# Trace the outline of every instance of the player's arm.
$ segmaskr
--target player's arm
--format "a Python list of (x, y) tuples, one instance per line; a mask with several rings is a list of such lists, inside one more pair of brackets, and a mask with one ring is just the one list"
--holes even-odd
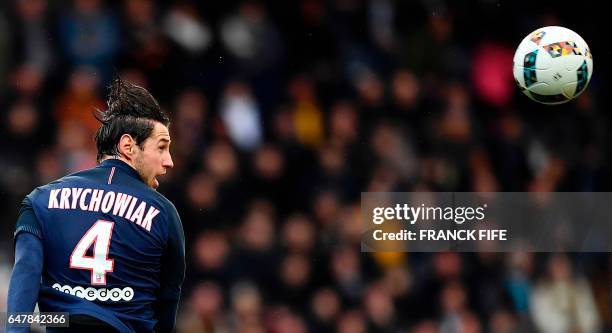
[(160, 277), (160, 289), (157, 296), (157, 301), (155, 305), (156, 318), (158, 321), (156, 328), (156, 332), (170, 332), (174, 329), (176, 322), (176, 315), (181, 292), (182, 285), (185, 275), (185, 256), (184, 235), (182, 225), (179, 216), (174, 207), (171, 207), (169, 217), (170, 221), (168, 238), (165, 253), (162, 259)]
[[(40, 287), (41, 276), (43, 267), (43, 246), (40, 237), (42, 237), (40, 226), (27, 197), (22, 203), (16, 227), (15, 236), (15, 262), (9, 286), (7, 310), (9, 313), (16, 312), (32, 312), (36, 304)], [(28, 333), (30, 328), (24, 327), (22, 328), (11, 328), (10, 332), (17, 332), (21, 330)]]

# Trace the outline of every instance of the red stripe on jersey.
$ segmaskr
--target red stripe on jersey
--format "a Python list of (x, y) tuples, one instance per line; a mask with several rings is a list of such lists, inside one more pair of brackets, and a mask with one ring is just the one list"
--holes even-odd
[(115, 171), (115, 167), (112, 167), (108, 180), (108, 181), (109, 186), (112, 182), (112, 179)]

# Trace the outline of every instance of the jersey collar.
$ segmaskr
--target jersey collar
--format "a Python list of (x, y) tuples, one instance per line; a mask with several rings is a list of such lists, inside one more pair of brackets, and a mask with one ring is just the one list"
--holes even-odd
[(106, 168), (110, 168), (115, 167), (122, 170), (127, 174), (132, 177), (141, 181), (142, 181), (142, 179), (139, 174), (135, 169), (125, 162), (119, 159), (114, 158), (110, 158), (101, 162), (98, 166), (99, 167)]

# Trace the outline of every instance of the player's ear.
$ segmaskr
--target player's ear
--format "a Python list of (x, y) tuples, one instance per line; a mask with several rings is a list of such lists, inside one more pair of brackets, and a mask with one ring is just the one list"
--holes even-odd
[(120, 139), (119, 142), (118, 147), (118, 151), (120, 155), (130, 160), (131, 160), (134, 155), (134, 152), (136, 144), (135, 140), (128, 134), (123, 134)]

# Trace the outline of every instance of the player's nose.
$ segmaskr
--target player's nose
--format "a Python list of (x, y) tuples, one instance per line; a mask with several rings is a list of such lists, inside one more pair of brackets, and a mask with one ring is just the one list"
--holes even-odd
[(172, 158), (170, 154), (168, 154), (168, 156), (163, 160), (162, 165), (165, 169), (173, 168), (174, 165), (173, 162)]

